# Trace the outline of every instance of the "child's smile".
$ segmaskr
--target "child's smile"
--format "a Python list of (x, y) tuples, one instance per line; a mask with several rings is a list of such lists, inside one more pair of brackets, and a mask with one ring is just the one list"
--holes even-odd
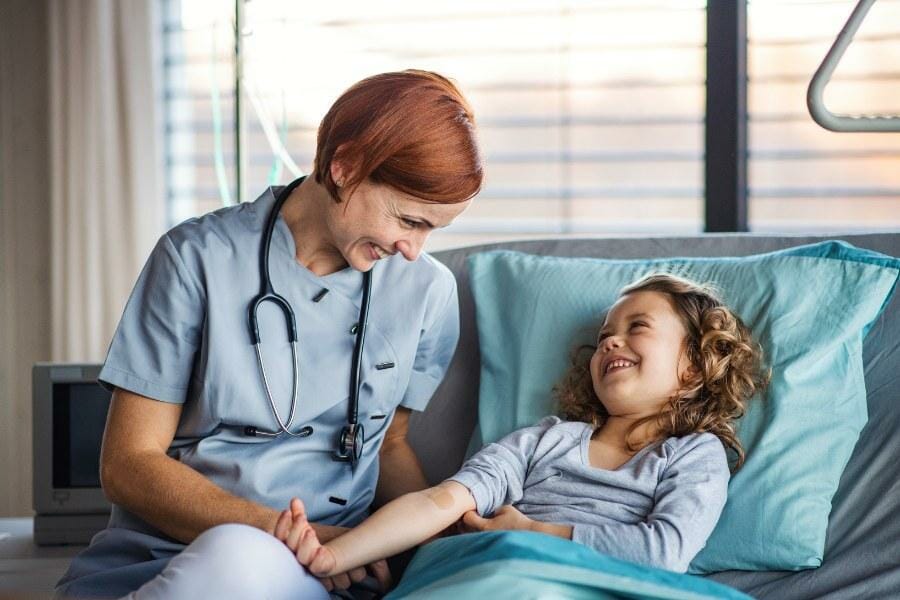
[(611, 308), (598, 337), (597, 351), (591, 361), (591, 373), (595, 394), (611, 416), (626, 416), (630, 418), (656, 413), (681, 386), (681, 376), (686, 366), (684, 356), (685, 327), (675, 310), (671, 300), (667, 295), (652, 291), (640, 291), (623, 296)]
[(611, 355), (604, 360), (602, 369), (601, 371), (604, 378), (616, 372), (636, 366), (637, 362), (633, 360), (621, 357), (617, 355)]

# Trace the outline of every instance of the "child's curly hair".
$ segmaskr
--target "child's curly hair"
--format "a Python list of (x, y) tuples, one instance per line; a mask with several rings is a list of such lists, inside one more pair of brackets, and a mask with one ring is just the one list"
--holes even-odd
[[(700, 432), (713, 432), (735, 455), (732, 471), (736, 471), (744, 464), (745, 452), (736, 434), (734, 422), (745, 413), (747, 403), (753, 394), (765, 388), (770, 377), (762, 368), (763, 351), (740, 318), (725, 306), (712, 288), (669, 274), (659, 273), (647, 276), (623, 288), (619, 297), (641, 291), (656, 291), (669, 296), (687, 332), (684, 344), (685, 354), (696, 371), (688, 371), (681, 381), (681, 386), (658, 415), (644, 418), (632, 425), (628, 436), (644, 423), (656, 421), (657, 435), (653, 441)], [(573, 353), (572, 366), (554, 390), (560, 414), (564, 419), (588, 422), (599, 428), (605, 421), (609, 414), (595, 394), (590, 371), (590, 359), (596, 346), (579, 346)]]

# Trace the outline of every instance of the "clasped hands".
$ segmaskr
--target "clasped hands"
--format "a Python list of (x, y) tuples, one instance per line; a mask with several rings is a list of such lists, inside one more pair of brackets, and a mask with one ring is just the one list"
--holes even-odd
[[(341, 535), (348, 528), (321, 526), (318, 534), (308, 520), (303, 502), (293, 497), (288, 508), (280, 513), (273, 535), (288, 546), (297, 559), (312, 575), (316, 576), (328, 591), (335, 589), (347, 589), (354, 583), (361, 581), (370, 573), (375, 577), (383, 591), (387, 591), (391, 585), (391, 575), (385, 560), (379, 560), (365, 567), (358, 567), (345, 572), (329, 575), (338, 563), (338, 558), (332, 548), (328, 547), (327, 542)], [(460, 532), (470, 532), (500, 530), (533, 530), (536, 522), (527, 517), (511, 505), (506, 505), (497, 510), (491, 518), (480, 517), (475, 511), (466, 512), (456, 526)]]

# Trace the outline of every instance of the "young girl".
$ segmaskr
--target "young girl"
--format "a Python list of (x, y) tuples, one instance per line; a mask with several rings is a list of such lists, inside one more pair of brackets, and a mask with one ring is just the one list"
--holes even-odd
[(564, 419), (549, 416), (534, 426), (518, 430), (474, 455), (453, 477), (435, 487), (403, 496), (381, 508), (355, 529), (321, 546), (297, 499), (283, 512), (275, 533), (315, 576), (329, 576), (399, 553), (435, 535), (465, 515), (464, 522), (472, 529), (527, 529), (574, 540), (606, 554), (638, 563), (684, 572), (710, 536), (724, 506), (730, 473), (725, 449), (732, 451), (734, 471), (742, 465), (745, 453), (735, 433), (734, 421), (744, 414), (746, 403), (766, 383), (761, 371), (761, 350), (743, 323), (708, 288), (668, 274), (651, 275), (623, 289), (599, 331), (596, 349), (588, 363), (577, 360), (556, 391)]

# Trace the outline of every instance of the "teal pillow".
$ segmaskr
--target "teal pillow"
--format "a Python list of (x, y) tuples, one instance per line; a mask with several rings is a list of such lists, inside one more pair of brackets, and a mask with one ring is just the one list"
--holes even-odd
[(739, 426), (739, 436), (747, 452), (746, 464), (730, 481), (728, 500), (716, 529), (690, 567), (693, 574), (727, 570), (798, 570), (821, 565), (832, 496), (868, 415), (862, 357), (862, 339), (887, 302), (900, 276), (900, 260), (835, 241), (744, 257), (619, 260), (535, 256), (511, 251), (491, 251), (470, 256), (468, 266), (475, 303), (482, 361), (478, 424), (472, 445), (474, 449), (554, 412), (551, 390), (568, 367), (573, 346), (594, 341), (600, 318), (623, 286), (650, 272), (664, 271), (717, 286), (727, 304), (746, 322), (762, 345), (773, 376), (764, 401), (754, 400)]

